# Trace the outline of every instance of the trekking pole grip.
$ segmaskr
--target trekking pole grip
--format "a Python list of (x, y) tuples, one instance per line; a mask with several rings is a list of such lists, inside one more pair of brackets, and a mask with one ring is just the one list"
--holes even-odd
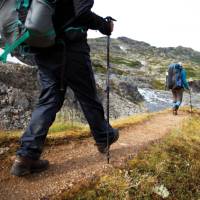
[(113, 21), (117, 21), (115, 19), (109, 16), (108, 15), (105, 19), (110, 27), (110, 33), (106, 34), (109, 36), (112, 34), (114, 25), (113, 22)]
[(118, 21), (110, 16), (108, 16), (104, 19), (107, 19), (105, 20), (109, 22), (112, 21)]

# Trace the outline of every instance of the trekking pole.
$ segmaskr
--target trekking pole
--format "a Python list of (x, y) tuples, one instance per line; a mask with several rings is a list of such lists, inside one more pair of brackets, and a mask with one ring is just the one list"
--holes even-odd
[(72, 127), (74, 127), (75, 113), (76, 109), (75, 111), (76, 108), (77, 100), (75, 96), (74, 99), (72, 103), (72, 116), (71, 120), (72, 124), (71, 122)]
[[(110, 35), (108, 35), (107, 38), (107, 74), (106, 85), (107, 101), (107, 155), (106, 153), (107, 159), (107, 163), (109, 164), (110, 159), (109, 142), (109, 115), (110, 115), (109, 111), (110, 97), (109, 99), (110, 89)], [(111, 17), (106, 17), (107, 22), (116, 21), (116, 20)]]
[(190, 101), (190, 108), (191, 114), (192, 116), (193, 109), (192, 102), (192, 98), (191, 91), (189, 89)]
[(165, 87), (165, 92), (168, 88), (168, 72), (166, 72)]
[(74, 116), (73, 105), (72, 107), (72, 111), (71, 124), (72, 128), (74, 125)]

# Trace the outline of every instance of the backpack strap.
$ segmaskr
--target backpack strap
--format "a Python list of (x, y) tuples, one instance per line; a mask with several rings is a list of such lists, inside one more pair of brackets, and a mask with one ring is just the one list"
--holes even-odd
[(30, 5), (30, 0), (24, 0), (22, 5), (24, 8), (28, 8)]
[[(13, 51), (26, 40), (30, 37), (30, 33), (28, 31), (24, 32), (17, 40), (17, 33), (15, 29), (17, 25), (18, 27), (21, 23), (21, 21), (19, 20), (17, 21), (13, 24), (10, 25), (10, 28), (13, 30), (15, 30), (13, 34), (14, 34), (14, 39), (15, 41), (11, 44), (7, 44), (5, 47), (4, 51), (0, 56), (0, 61), (3, 61), (1, 62), (6, 63), (8, 54), (12, 52)], [(21, 8), (28, 9), (30, 5), (30, 1), (32, 0), (17, 0), (16, 3), (16, 10), (18, 10), (18, 12)]]
[(17, 10), (18, 10), (23, 7), (23, 8), (28, 9), (30, 5), (31, 1), (30, 3), (30, 0), (17, 0)]
[(6, 63), (8, 54), (10, 53), (15, 49), (26, 40), (30, 37), (30, 35), (28, 31), (26, 31), (22, 36), (10, 45), (7, 46), (4, 51), (0, 56), (0, 61), (3, 61), (1, 62)]
[(83, 33), (84, 31), (84, 27), (69, 27), (65, 29), (64, 32), (68, 32), (74, 30), (72, 31), (82, 32)]
[(27, 8), (29, 7), (31, 2), (29, 1), (31, 0), (17, 0), (17, 9), (20, 9), (21, 7), (29, 9)]

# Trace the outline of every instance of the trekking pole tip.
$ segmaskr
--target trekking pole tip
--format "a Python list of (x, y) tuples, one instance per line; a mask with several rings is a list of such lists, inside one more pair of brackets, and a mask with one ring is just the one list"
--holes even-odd
[(110, 164), (110, 157), (107, 157), (107, 164)]

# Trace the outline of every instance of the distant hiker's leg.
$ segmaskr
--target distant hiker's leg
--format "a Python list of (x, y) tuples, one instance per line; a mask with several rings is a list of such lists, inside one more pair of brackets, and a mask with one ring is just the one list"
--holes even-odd
[(177, 112), (176, 114), (177, 106), (176, 108), (177, 96), (177, 91), (176, 90), (172, 90), (173, 102), (173, 108), (172, 106), (173, 114), (175, 114), (176, 116)]
[(39, 78), (41, 87), (41, 91), (38, 102), (35, 109), (32, 114), (30, 122), (26, 130), (21, 139), (21, 148), (17, 151), (17, 155), (34, 159), (38, 159), (42, 151), (43, 145), (49, 128), (55, 119), (56, 114), (60, 109), (63, 103), (64, 99), (64, 92), (60, 92), (60, 66), (59, 64), (60, 62), (56, 56), (56, 52), (48, 52), (47, 54), (43, 54), (37, 57), (36, 58), (39, 70)]
[(179, 92), (179, 97), (178, 97), (181, 103), (182, 103), (183, 95), (184, 89), (181, 89)]
[(177, 90), (177, 103), (176, 101), (177, 110), (178, 110), (182, 102), (183, 96), (183, 89), (179, 89), (181, 90)]
[[(68, 84), (73, 90), (81, 106), (85, 116), (90, 126), (94, 138), (97, 143), (106, 143), (107, 133), (107, 122), (104, 117), (104, 112), (103, 107), (97, 95), (96, 85), (95, 82), (89, 55), (89, 48), (87, 44), (78, 44), (72, 51), (67, 52), (68, 68), (67, 74), (68, 80)], [(111, 140), (113, 139), (116, 133), (109, 124), (109, 135)]]

